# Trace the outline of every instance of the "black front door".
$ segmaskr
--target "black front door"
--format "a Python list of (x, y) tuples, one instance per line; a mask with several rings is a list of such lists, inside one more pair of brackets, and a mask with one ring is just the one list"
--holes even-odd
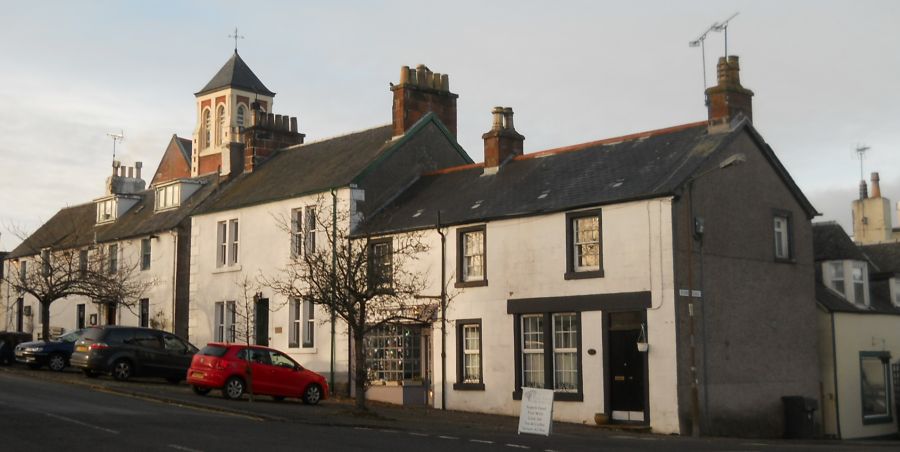
[(24, 299), (19, 297), (16, 301), (16, 332), (24, 332)]
[(640, 330), (609, 331), (609, 342), (611, 402), (611, 410), (616, 411), (626, 411), (631, 412), (644, 410), (644, 357), (637, 349), (637, 340), (640, 334)]
[(85, 329), (85, 304), (77, 304), (77, 329)]
[(256, 304), (255, 321), (256, 321), (255, 325), (256, 345), (269, 346), (268, 335), (269, 300), (266, 298), (259, 298)]
[(116, 316), (117, 309), (117, 305), (114, 303), (108, 303), (106, 311), (106, 325), (116, 325), (116, 321), (117, 315)]

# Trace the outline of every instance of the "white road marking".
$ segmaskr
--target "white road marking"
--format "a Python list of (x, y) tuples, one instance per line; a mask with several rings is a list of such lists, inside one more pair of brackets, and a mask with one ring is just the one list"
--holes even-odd
[(422, 437), (426, 437), (430, 436), (429, 434), (413, 432), (409, 432), (409, 435)]
[(387, 433), (398, 433), (398, 431), (397, 430), (385, 429), (379, 429), (379, 431)]
[(193, 449), (178, 445), (174, 444), (169, 444), (168, 447), (178, 450), (184, 451), (187, 452), (202, 452), (202, 451), (195, 449)]
[(458, 437), (448, 436), (438, 436), (438, 438), (443, 439), (455, 440), (459, 439)]
[(508, 447), (523, 449), (530, 449), (530, 447), (528, 446), (512, 444), (504, 444)]
[(359, 430), (372, 430), (371, 428), (365, 427), (354, 427), (354, 429)]
[(50, 413), (43, 413), (45, 415), (56, 419), (65, 421), (82, 426), (98, 430), (113, 434), (119, 434), (118, 431), (105, 428), (83, 422), (70, 418)]
[(492, 441), (485, 440), (471, 439), (470, 442), (478, 443), (483, 444), (494, 444), (494, 442)]

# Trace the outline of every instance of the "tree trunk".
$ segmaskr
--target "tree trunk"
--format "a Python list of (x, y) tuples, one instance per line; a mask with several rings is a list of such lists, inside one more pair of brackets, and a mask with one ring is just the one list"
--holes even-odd
[(354, 334), (355, 364), (355, 388), (356, 392), (355, 397), (355, 405), (358, 410), (366, 410), (366, 397), (367, 369), (365, 352), (364, 347), (364, 337), (360, 334)]
[(42, 339), (45, 341), (49, 341), (50, 337), (50, 303), (40, 302), (41, 315), (42, 331)]

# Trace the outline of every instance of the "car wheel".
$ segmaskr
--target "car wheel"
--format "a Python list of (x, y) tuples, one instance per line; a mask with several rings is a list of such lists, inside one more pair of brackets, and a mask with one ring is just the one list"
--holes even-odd
[(96, 378), (98, 375), (98, 373), (94, 371), (87, 369), (82, 369), (83, 374), (87, 377), (90, 378)]
[(125, 381), (131, 378), (133, 374), (133, 368), (132, 363), (128, 360), (124, 359), (120, 359), (114, 363), (112, 373), (113, 377), (117, 380), (121, 381)]
[(48, 367), (52, 370), (58, 372), (63, 371), (67, 365), (65, 357), (61, 354), (55, 353), (50, 356), (48, 362)]
[(245, 388), (245, 383), (241, 378), (237, 377), (232, 377), (227, 380), (223, 389), (223, 394), (225, 398), (232, 399), (237, 399), (241, 398), (244, 392)]
[(310, 384), (305, 391), (302, 398), (304, 403), (311, 405), (315, 405), (321, 400), (322, 396), (322, 388), (317, 384)]
[(192, 385), (192, 389), (195, 394), (203, 396), (207, 395), (211, 390), (210, 388), (203, 387), (195, 385)]
[(37, 363), (29, 363), (28, 366), (30, 369), (35, 370), (39, 369), (41, 366), (41, 364)]

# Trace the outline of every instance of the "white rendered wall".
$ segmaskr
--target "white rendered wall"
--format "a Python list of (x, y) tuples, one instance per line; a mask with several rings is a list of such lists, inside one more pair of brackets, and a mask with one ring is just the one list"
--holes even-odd
[[(507, 314), (507, 300), (512, 299), (651, 291), (652, 307), (646, 311), (650, 348), (648, 358), (650, 424), (654, 432), (677, 433), (679, 428), (677, 392), (674, 305), (671, 199), (666, 198), (607, 206), (602, 209), (603, 277), (578, 280), (565, 280), (566, 262), (566, 221), (565, 212), (487, 223), (487, 287), (453, 288), (456, 277), (456, 227), (450, 228), (447, 235), (447, 263), (450, 298), (446, 339), (447, 355), (447, 409), (518, 415), (520, 403), (512, 398), (515, 382), (514, 315)], [(584, 311), (581, 316), (583, 387), (584, 400), (580, 402), (556, 401), (554, 407), (554, 418), (561, 421), (594, 423), (594, 414), (604, 411), (603, 391), (606, 378), (603, 374), (602, 311)], [(451, 389), (456, 380), (456, 319), (481, 319), (484, 391), (465, 391)], [(436, 230), (422, 232), (430, 248), (419, 264), (421, 271), (430, 275), (429, 295), (440, 293), (440, 241)], [(436, 408), (441, 404), (440, 320), (434, 326), (434, 398)], [(593, 348), (598, 352), (592, 356), (586, 352)]]

